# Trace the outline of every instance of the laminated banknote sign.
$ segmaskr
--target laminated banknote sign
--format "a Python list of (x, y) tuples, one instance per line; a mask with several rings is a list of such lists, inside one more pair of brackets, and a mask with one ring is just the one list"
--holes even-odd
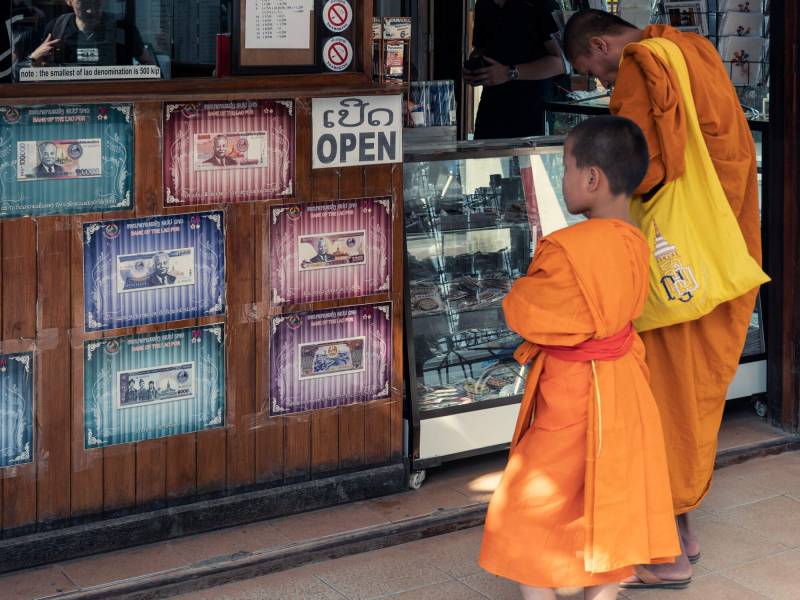
[(0, 105), (0, 218), (124, 210), (132, 207), (133, 164), (134, 137), (133, 130), (133, 106), (129, 104), (87, 104), (21, 107)]

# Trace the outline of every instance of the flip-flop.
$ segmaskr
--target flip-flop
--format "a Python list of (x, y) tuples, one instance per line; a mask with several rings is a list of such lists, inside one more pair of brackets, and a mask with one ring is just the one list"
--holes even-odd
[(691, 577), (680, 580), (665, 580), (660, 578), (651, 572), (638, 566), (635, 569), (635, 575), (639, 582), (622, 582), (619, 586), (623, 589), (682, 589), (687, 588), (691, 581)]
[(699, 561), (701, 557), (701, 553), (699, 551), (698, 553), (690, 556), (688, 556), (688, 561), (689, 560), (691, 564), (695, 564)]

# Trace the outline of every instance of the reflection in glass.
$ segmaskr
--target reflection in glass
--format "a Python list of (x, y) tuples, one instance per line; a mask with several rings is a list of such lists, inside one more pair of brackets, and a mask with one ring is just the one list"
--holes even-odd
[[(146, 65), (157, 67), (147, 71), (151, 76), (167, 78), (185, 76), (209, 76), (213, 74), (216, 52), (216, 34), (229, 31), (230, 0), (194, 0), (187, 2), (176, 0), (12, 0), (12, 56), (15, 80), (31, 80), (33, 69), (40, 67), (85, 67), (75, 79), (101, 79), (118, 75), (107, 67)], [(49, 77), (37, 75), (38, 80)], [(55, 74), (50, 79), (60, 79)]]

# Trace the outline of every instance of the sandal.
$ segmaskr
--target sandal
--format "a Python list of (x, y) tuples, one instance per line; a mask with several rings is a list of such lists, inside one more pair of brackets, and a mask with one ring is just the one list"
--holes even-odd
[(665, 580), (660, 578), (646, 569), (640, 566), (635, 566), (635, 577), (639, 580), (632, 582), (622, 582), (619, 586), (623, 589), (684, 589), (691, 583), (691, 577), (680, 580)]
[(688, 559), (692, 565), (696, 564), (699, 561), (701, 557), (701, 553), (699, 551), (698, 553), (690, 556), (688, 556)]

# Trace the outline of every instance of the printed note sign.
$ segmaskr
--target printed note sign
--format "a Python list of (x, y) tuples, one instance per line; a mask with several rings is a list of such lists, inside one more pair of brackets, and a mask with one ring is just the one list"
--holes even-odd
[(313, 168), (329, 168), (402, 162), (402, 140), (401, 95), (379, 96), (316, 98), (312, 99), (313, 147)]

